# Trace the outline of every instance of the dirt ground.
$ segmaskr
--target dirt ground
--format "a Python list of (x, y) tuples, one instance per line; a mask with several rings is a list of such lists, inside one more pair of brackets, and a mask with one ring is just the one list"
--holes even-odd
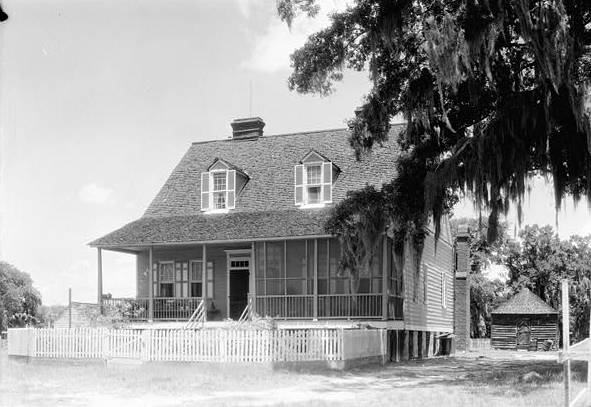
[[(391, 364), (381, 367), (360, 368), (345, 372), (305, 372), (275, 371), (255, 366), (217, 366), (193, 364), (124, 365), (106, 367), (101, 363), (67, 363), (52, 361), (28, 363), (8, 359), (5, 350), (0, 350), (0, 406), (181, 406), (226, 405), (230, 406), (303, 405), (465, 406), (561, 406), (563, 401), (562, 366), (557, 363), (556, 353), (502, 352), (472, 353), (461, 356)], [(586, 376), (586, 363), (574, 363), (573, 378), (575, 390), (582, 387), (581, 380)]]

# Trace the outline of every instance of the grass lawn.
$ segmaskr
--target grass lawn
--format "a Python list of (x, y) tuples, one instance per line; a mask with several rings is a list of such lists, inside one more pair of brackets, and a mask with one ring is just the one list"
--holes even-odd
[[(255, 366), (219, 366), (192, 364), (125, 365), (105, 367), (102, 363), (76, 364), (51, 361), (27, 363), (7, 358), (5, 347), (0, 352), (0, 406), (135, 406), (258, 405), (328, 405), (465, 406), (560, 406), (563, 400), (562, 379), (562, 365), (556, 363), (556, 353), (491, 352), (452, 358), (409, 362), (342, 372), (299, 373), (284, 371), (275, 371)], [(586, 363), (573, 363), (573, 378), (575, 390), (581, 388), (586, 372)], [(533, 371), (542, 376), (532, 382), (523, 381), (523, 375)]]

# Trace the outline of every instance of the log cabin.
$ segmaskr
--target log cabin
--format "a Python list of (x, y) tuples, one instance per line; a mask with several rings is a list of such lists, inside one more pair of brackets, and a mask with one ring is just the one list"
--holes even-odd
[[(238, 319), (249, 302), (258, 315), (272, 317), (285, 326), (349, 326), (362, 324), (389, 329), (393, 358), (426, 356), (436, 351), (436, 337), (460, 331), (458, 349), (466, 348), (469, 319), (467, 230), (459, 237), (457, 245), (452, 241), (448, 220), (444, 218), (440, 235), (435, 242), (433, 227), (429, 228), (418, 273), (407, 255), (404, 270), (397, 272), (393, 266), (392, 241), (384, 234), (371, 268), (361, 274), (358, 292), (352, 293), (347, 277), (339, 273), (340, 246), (337, 238), (326, 233), (324, 225), (332, 207), (345, 198), (347, 192), (371, 185), (378, 187), (392, 179), (398, 152), (394, 136), (358, 159), (348, 141), (349, 130), (343, 129), (263, 136), (264, 121), (260, 118), (234, 119), (230, 138), (193, 143), (149, 206), (142, 217), (90, 243), (98, 252), (98, 301), (102, 307), (124, 303), (133, 310), (133, 318), (149, 321), (187, 320), (201, 299), (205, 302), (208, 320)], [(136, 299), (103, 298), (102, 290), (102, 253), (104, 249), (136, 255)], [(394, 125), (392, 135), (404, 127)]]
[(516, 350), (520, 349), (539, 350), (543, 348), (545, 341), (551, 341), (551, 349), (558, 349), (558, 312), (527, 288), (523, 288), (520, 292), (498, 307), (491, 314), (491, 347), (498, 349), (509, 349)]

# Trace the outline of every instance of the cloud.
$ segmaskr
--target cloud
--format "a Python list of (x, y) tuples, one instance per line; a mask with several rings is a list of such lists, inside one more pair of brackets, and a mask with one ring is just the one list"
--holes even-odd
[(114, 202), (114, 192), (112, 189), (100, 186), (95, 183), (92, 183), (82, 186), (78, 192), (78, 196), (80, 200), (84, 203), (91, 204), (105, 204)]
[[(254, 47), (250, 56), (241, 63), (242, 67), (249, 70), (268, 73), (289, 69), (290, 65), (290, 55), (298, 48), (304, 44), (308, 36), (328, 26), (330, 22), (328, 15), (335, 11), (343, 11), (347, 5), (346, 0), (319, 0), (320, 12), (315, 18), (308, 18), (300, 15), (292, 24), (291, 31), (286, 23), (281, 21), (275, 12), (267, 16), (268, 24), (267, 29), (261, 34), (253, 34)], [(243, 14), (248, 18), (253, 14), (254, 2), (246, 0), (239, 0), (238, 4)]]

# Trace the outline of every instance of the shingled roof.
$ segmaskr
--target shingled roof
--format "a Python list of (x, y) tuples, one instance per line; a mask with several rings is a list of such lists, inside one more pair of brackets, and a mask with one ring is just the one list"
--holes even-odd
[(533, 293), (527, 288), (523, 288), (519, 293), (492, 311), (493, 314), (556, 314), (557, 312), (539, 297)]
[[(392, 127), (390, 140), (382, 145), (375, 146), (372, 152), (357, 160), (348, 140), (349, 132), (345, 129), (331, 130), (258, 137), (246, 139), (227, 139), (193, 143), (141, 218), (90, 243), (91, 246), (108, 248), (142, 246), (159, 243), (182, 243), (298, 236), (325, 235), (324, 222), (328, 215), (328, 208), (304, 209), (296, 208), (294, 200), (294, 167), (312, 150), (326, 157), (341, 170), (332, 185), (333, 204), (344, 199), (348, 191), (362, 188), (367, 185), (380, 186), (393, 178), (397, 152), (394, 135), (403, 129), (402, 125)], [(206, 171), (217, 158), (242, 170), (250, 178), (236, 199), (235, 208), (224, 214), (203, 214), (200, 207), (200, 174)]]

